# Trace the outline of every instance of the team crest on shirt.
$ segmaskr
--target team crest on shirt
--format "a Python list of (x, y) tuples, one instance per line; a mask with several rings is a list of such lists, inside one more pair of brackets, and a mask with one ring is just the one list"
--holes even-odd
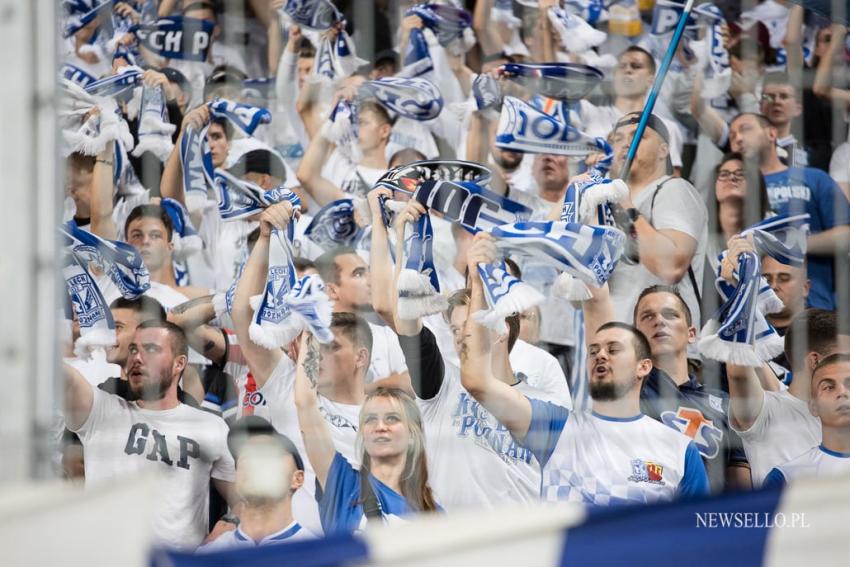
[(676, 412), (666, 411), (661, 413), (661, 421), (668, 426), (691, 438), (702, 456), (708, 459), (713, 459), (718, 455), (723, 437), (723, 431), (713, 424), (712, 420), (706, 418), (700, 410), (687, 407), (679, 407)]
[(635, 459), (631, 461), (632, 475), (628, 477), (628, 480), (634, 482), (644, 482), (652, 484), (663, 484), (663, 466), (657, 463), (650, 461), (645, 461), (641, 459)]

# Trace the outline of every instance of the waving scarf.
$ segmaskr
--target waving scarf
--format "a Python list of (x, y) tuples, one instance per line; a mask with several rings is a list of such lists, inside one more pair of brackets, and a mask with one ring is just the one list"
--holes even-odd
[(503, 76), (522, 85), (533, 94), (557, 100), (575, 101), (586, 97), (604, 78), (603, 72), (593, 66), (577, 63), (531, 63), (527, 64), (509, 63), (500, 67)]
[(566, 121), (552, 116), (515, 97), (505, 97), (497, 130), (495, 145), (502, 149), (519, 152), (540, 153), (549, 153), (572, 156), (585, 156), (600, 150), (600, 143), (597, 139), (580, 132)]
[(487, 309), (479, 311), (473, 314), (473, 319), (484, 326), (499, 333), (505, 333), (507, 329), (505, 322), (506, 317), (521, 313), (544, 302), (546, 298), (533, 287), (523, 282), (509, 273), (505, 262), (501, 261), (496, 264), (481, 264), (477, 266), (478, 274), (482, 281), (484, 289)]
[(434, 84), (426, 79), (418, 78), (389, 77), (365, 82), (362, 88), (365, 92), (376, 98), (380, 104), (395, 114), (417, 121), (424, 121), (436, 118), (443, 108), (444, 102), (439, 90)]
[(413, 28), (410, 32), (401, 70), (395, 75), (398, 77), (411, 78), (421, 76), (433, 71), (434, 67), (426, 39), (422, 30), (418, 28)]
[(356, 103), (341, 99), (333, 109), (328, 119), (321, 128), (320, 135), (336, 145), (342, 155), (351, 163), (358, 163), (364, 158), (359, 143), (358, 111)]
[(86, 263), (78, 258), (74, 253), (67, 255), (63, 269), (63, 274), (73, 310), (80, 327), (80, 337), (74, 345), (74, 352), (76, 356), (87, 359), (90, 355), (91, 350), (108, 348), (116, 343), (116, 336), (113, 321), (109, 307), (106, 302), (94, 279), (89, 273)]
[(318, 211), (305, 231), (305, 235), (320, 247), (326, 251), (342, 246), (353, 246), (363, 232), (354, 220), (354, 204), (352, 199), (339, 199), (328, 204)]
[(701, 95), (703, 99), (713, 99), (726, 93), (731, 85), (731, 70), (728, 50), (725, 47), (721, 27), (725, 20), (720, 9), (712, 3), (706, 3), (695, 7), (694, 12), (697, 16), (697, 20), (700, 26), (706, 29), (704, 40), (708, 51), (708, 61), (703, 71), (703, 84)]
[(287, 0), (283, 6), (279, 9), (280, 13), (287, 19), (298, 26), (309, 30), (318, 31), (323, 31), (328, 29), (343, 20), (343, 16), (329, 0)]
[(433, 232), (429, 214), (423, 214), (411, 227), (411, 231), (405, 242), (406, 254), (405, 267), (400, 271), (398, 279), (398, 314), (402, 319), (411, 320), (444, 311), (448, 306), (447, 300), (440, 292), (440, 286), (433, 258)]
[(446, 47), (463, 37), (465, 30), (471, 27), (472, 17), (467, 11), (447, 4), (429, 4), (415, 5), (406, 12), (404, 16), (413, 15), (420, 17), (424, 25), (434, 33), (441, 46)]
[(591, 24), (580, 17), (558, 6), (549, 8), (547, 16), (554, 29), (557, 33), (562, 45), (567, 52), (579, 54), (604, 43), (608, 34), (595, 28)]
[(294, 208), (300, 208), (301, 202), (297, 195), (282, 186), (270, 190), (266, 190), (251, 182), (237, 178), (225, 170), (216, 169), (214, 176), (214, 181), (219, 197), (219, 212), (223, 221), (243, 220), (276, 203), (286, 200), (290, 201)]
[(145, 86), (142, 90), (141, 115), (139, 123), (138, 137), (139, 141), (132, 153), (135, 157), (140, 157), (144, 152), (149, 151), (155, 155), (160, 161), (165, 162), (173, 151), (173, 145), (171, 137), (176, 128), (169, 120), (164, 94), (161, 86), (151, 87)]
[[(213, 165), (207, 135), (208, 125), (199, 131), (190, 126), (185, 129), (180, 144), (180, 157), (183, 174), (183, 184), (187, 207), (190, 212), (204, 211), (215, 206), (215, 201), (209, 198), (208, 188), (215, 185)], [(247, 136), (252, 136), (258, 126), (271, 122), (271, 113), (265, 108), (218, 98), (207, 104), (212, 117), (226, 119)]]
[(95, 82), (96, 78), (83, 69), (65, 62), (60, 69), (60, 77), (76, 84), (83, 88)]
[(92, 2), (77, 2), (65, 3), (67, 15), (63, 32), (63, 37), (68, 38), (74, 35), (84, 27), (100, 16), (105, 16), (111, 11), (112, 5), (112, 0), (96, 0)]
[(345, 30), (341, 29), (334, 39), (323, 35), (318, 45), (311, 74), (311, 79), (327, 83), (331, 83), (337, 80), (350, 76), (359, 68), (369, 62), (357, 56), (353, 42)]
[(331, 326), (333, 307), (328, 297), (324, 291), (325, 287), (323, 282), (318, 275), (307, 275), (298, 280), (285, 299), (292, 311), (292, 314), (300, 329), (307, 330), (322, 344), (328, 344), (333, 341), (334, 336), (331, 330)]
[(176, 261), (183, 261), (188, 257), (200, 251), (203, 247), (203, 241), (193, 226), (188, 212), (184, 206), (179, 202), (170, 198), (163, 198), (160, 202), (160, 206), (166, 211), (171, 220), (173, 229), (172, 232), (173, 256)]

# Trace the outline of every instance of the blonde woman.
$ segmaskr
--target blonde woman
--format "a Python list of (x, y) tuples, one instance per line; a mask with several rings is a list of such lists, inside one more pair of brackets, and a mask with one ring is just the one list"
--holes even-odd
[[(360, 531), (365, 527), (367, 519), (379, 518), (386, 523), (419, 512), (431, 512), (439, 509), (429, 487), (421, 416), (412, 398), (400, 389), (378, 388), (366, 397), (360, 413), (357, 440), (362, 452), (362, 467), (358, 470), (335, 449), (329, 429), (318, 405), (316, 390), (323, 368), (318, 344), (310, 334), (304, 332), (300, 344), (295, 385), (295, 401), (307, 456), (313, 467), (318, 483), (316, 497), (325, 534)], [(333, 353), (326, 353), (326, 360), (330, 361)]]

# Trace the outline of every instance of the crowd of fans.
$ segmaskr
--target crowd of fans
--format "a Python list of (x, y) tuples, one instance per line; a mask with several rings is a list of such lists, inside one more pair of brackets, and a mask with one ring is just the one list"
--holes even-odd
[[(697, 3), (644, 130), (639, 121), (683, 7), (667, 0), (606, 3), (594, 0), (471, 0), (440, 3), (264, 0), (64, 0), (62, 82), (66, 107), (62, 112), (68, 298), (61, 464), (66, 477), (93, 487), (150, 468), (161, 473), (151, 524), (157, 544), (202, 553), (363, 530), (369, 521), (402, 522), (414, 514), (488, 509), (505, 504), (566, 501), (595, 505), (660, 502), (850, 472), (850, 331), (846, 293), (850, 247), (850, 174), (846, 28), (788, 1)], [(571, 259), (560, 263), (539, 252), (545, 240), (597, 246), (599, 230), (621, 245), (595, 286), (579, 277), (595, 258), (569, 243)], [(597, 139), (594, 151), (563, 151), (538, 124)], [(497, 216), (520, 210), (525, 216), (484, 225), (476, 197)], [(617, 194), (590, 207), (576, 198), (602, 186)], [(505, 310), (501, 287), (537, 298)], [(519, 127), (511, 132), (510, 112), (527, 108)], [(537, 149), (515, 143), (530, 129)], [(633, 160), (627, 158), (636, 131), (643, 133)], [(455, 193), (424, 197), (428, 188)]]

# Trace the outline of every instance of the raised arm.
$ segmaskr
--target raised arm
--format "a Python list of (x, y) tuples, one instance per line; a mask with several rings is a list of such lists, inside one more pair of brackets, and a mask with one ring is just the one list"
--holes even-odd
[(392, 198), (392, 191), (385, 188), (376, 188), (368, 193), (367, 198), (371, 214), (371, 226), (370, 271), (372, 295), (372, 306), (376, 313), (395, 331), (394, 310), (394, 304), (397, 297), (393, 290), (395, 286), (388, 231), (383, 222), (380, 204), (380, 197)]
[(291, 219), (293, 212), (291, 204), (285, 201), (267, 208), (260, 216), (260, 235), (246, 264), (235, 291), (231, 315), (239, 343), (250, 370), (256, 381), (258, 388), (263, 386), (284, 354), (280, 349), (266, 349), (257, 345), (250, 339), (249, 330), (253, 317), (253, 310), (250, 305), (250, 297), (265, 293), (265, 286), (268, 269), (268, 258), (272, 228), (285, 229)]
[(93, 173), (90, 208), (91, 224), (91, 232), (105, 239), (114, 239), (119, 235), (112, 216), (114, 192), (113, 179), (114, 157), (114, 144), (109, 142), (101, 153), (97, 154)]
[(92, 387), (84, 377), (75, 369), (67, 364), (63, 364), (63, 373), (65, 377), (65, 423), (67, 428), (72, 431), (77, 431), (85, 422), (88, 418), (92, 410), (94, 398), (94, 392)]
[(187, 113), (184, 117), (181, 126), (181, 130), (176, 143), (164, 167), (160, 185), (160, 193), (163, 198), (173, 198), (185, 206), (185, 195), (182, 177), (183, 172), (180, 157), (180, 145), (185, 134), (186, 128), (190, 126), (197, 130), (201, 130), (210, 120), (208, 105), (204, 104)]
[(323, 206), (335, 200), (342, 199), (345, 195), (338, 186), (322, 176), (322, 169), (328, 158), (333, 144), (318, 131), (312, 137), (296, 172), (297, 177), (302, 186), (319, 205)]
[(321, 486), (325, 487), (328, 473), (336, 452), (331, 434), (319, 408), (317, 390), (319, 367), (321, 356), (317, 342), (307, 331), (301, 335), (294, 388), (294, 396), (298, 419), (307, 455)]
[(793, 4), (790, 7), (783, 44), (786, 54), (786, 67), (788, 72), (792, 77), (792, 84), (801, 84), (802, 74), (804, 63), (802, 44), (803, 34), (804, 10), (803, 5)]
[(222, 330), (207, 324), (216, 317), (212, 301), (214, 296), (208, 295), (199, 298), (193, 299), (178, 305), (168, 312), (168, 320), (181, 327), (186, 334), (190, 346), (215, 363), (221, 365), (226, 363), (227, 343)]
[(477, 275), (477, 263), (492, 263), (496, 258), (495, 243), (489, 234), (482, 232), (476, 235), (472, 246), (468, 254), (471, 285), (471, 298), (465, 332), (466, 338), (465, 344), (460, 356), (462, 386), (488, 411), (518, 439), (524, 439), (528, 434), (532, 416), (532, 409), (530, 401), (516, 389), (496, 378), (492, 371), (490, 356), (490, 338), (488, 329), (474, 321), (473, 314), (486, 307), (482, 280)]
[(640, 263), (665, 283), (674, 284), (682, 280), (686, 275), (697, 248), (697, 240), (682, 231), (668, 229), (656, 230), (648, 220), (641, 216), (635, 221), (634, 226), (637, 234)]
[(831, 26), (832, 36), (829, 47), (819, 61), (812, 88), (813, 92), (820, 97), (828, 98), (834, 101), (846, 103), (850, 103), (850, 90), (835, 88), (832, 85), (832, 78), (836, 55), (841, 55), (839, 59), (843, 58), (844, 49), (847, 30), (843, 25), (835, 24)]

